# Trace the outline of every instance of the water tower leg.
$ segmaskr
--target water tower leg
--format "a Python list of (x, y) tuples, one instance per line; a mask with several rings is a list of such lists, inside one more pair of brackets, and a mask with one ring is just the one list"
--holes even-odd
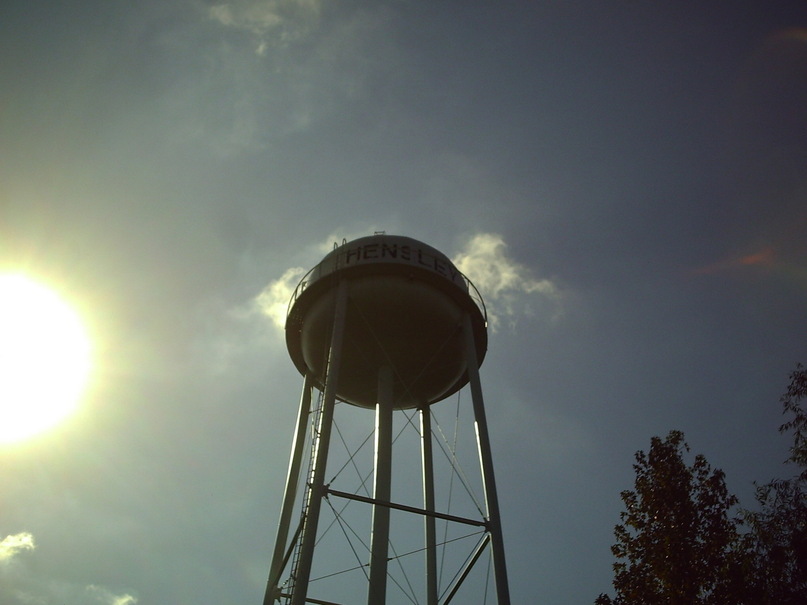
[(480, 459), (482, 467), (482, 477), (488, 515), (488, 529), (490, 534), (498, 605), (510, 605), (509, 588), (506, 569), (500, 515), (486, 418), (477, 357), (470, 315), (465, 314), (463, 321), (463, 329), (465, 341), (467, 369), (472, 398)]
[[(375, 456), (374, 487), (374, 499), (383, 503), (389, 503), (391, 499), (391, 471), (392, 451), (393, 373), (389, 366), (384, 366), (379, 370), (378, 383), (378, 399), (376, 407)], [(370, 571), (368, 605), (383, 605), (386, 601), (386, 589), (390, 519), (390, 507), (385, 504), (373, 503)]]
[[(429, 512), (435, 512), (435, 502), (431, 416), (429, 406), (424, 406), (419, 409), (421, 428), (422, 462), (423, 492), (424, 509)], [(426, 558), (425, 564), (427, 605), (438, 605), (437, 569), (436, 534), (435, 516), (425, 514), (424, 519)]]
[(320, 420), (317, 429), (318, 433), (312, 454), (315, 458), (308, 501), (306, 505), (307, 512), (301, 539), (300, 554), (295, 578), (291, 605), (304, 605), (307, 601), (307, 590), (310, 576), (322, 499), (325, 494), (324, 482), (333, 418), (343, 342), (347, 297), (347, 282), (341, 281), (337, 289), (334, 319)]
[(278, 584), (284, 568), (284, 560), (288, 546), (287, 542), (293, 510), (296, 499), (302, 459), (305, 447), (307, 429), (313, 386), (310, 376), (306, 375), (300, 402), (296, 428), (288, 470), (285, 490), (274, 551), (270, 569), (269, 579), (263, 605), (269, 605), (279, 598), (279, 591)]

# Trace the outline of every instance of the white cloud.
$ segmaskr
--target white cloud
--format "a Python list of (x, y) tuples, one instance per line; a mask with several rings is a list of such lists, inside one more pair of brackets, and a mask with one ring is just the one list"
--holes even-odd
[[(260, 312), (269, 318), (275, 326), (281, 330), (284, 329), (288, 306), (295, 288), (307, 270), (301, 267), (291, 267), (286, 270), (281, 277), (269, 283), (254, 300)], [(345, 241), (349, 241), (372, 234), (378, 231), (371, 228), (347, 235), (334, 232), (307, 249), (305, 256), (311, 257), (311, 263), (309, 268), (313, 268), (326, 255), (334, 250), (335, 246), (341, 245)]]
[(103, 605), (137, 605), (137, 598), (128, 593), (116, 594), (101, 586), (93, 584), (87, 585), (64, 582), (40, 575), (43, 568), (27, 565), (20, 559), (19, 563), (13, 560), (22, 552), (35, 550), (36, 546), (33, 535), (26, 532), (6, 536), (0, 543), (0, 603), (15, 603), (21, 605), (43, 605), (60, 604), (71, 605), (85, 605), (88, 601), (87, 596), (91, 597), (93, 602)]
[(105, 588), (95, 585), (88, 585), (86, 588), (86, 592), (94, 597), (96, 600), (104, 605), (134, 605), (138, 602), (137, 598), (129, 594), (116, 595)]
[[(520, 316), (533, 314), (532, 307), (534, 300), (555, 305), (554, 314), (559, 297), (559, 290), (550, 280), (534, 278), (529, 268), (509, 258), (506, 252), (507, 247), (502, 237), (496, 234), (480, 233), (470, 239), (463, 250), (453, 260), (457, 267), (473, 282), (484, 298), (491, 329), (496, 330), (505, 319), (512, 327)], [(271, 320), (278, 329), (283, 330), (289, 303), (296, 287), (306, 270), (300, 267), (290, 267), (279, 278), (269, 283), (253, 301), (260, 312)], [(310, 249), (312, 260), (311, 267), (343, 240), (351, 241), (356, 238), (373, 233), (365, 231), (352, 237), (343, 238), (332, 234)]]
[(321, 0), (236, 0), (231, 2), (214, 5), (209, 8), (209, 17), (223, 26), (252, 33), (260, 38), (256, 53), (261, 54), (266, 52), (267, 38), (276, 43), (286, 43), (303, 37), (316, 26), (321, 14)]
[[(371, 7), (333, 5), (326, 11), (321, 0), (205, 0), (194, 27), (168, 29), (160, 38), (160, 44), (167, 57), (168, 86), (156, 100), (171, 126), (163, 135), (181, 144), (200, 145), (220, 157), (230, 157), (245, 153), (259, 153), (271, 148), (289, 135), (308, 130), (324, 119), (342, 113), (346, 103), (351, 107), (376, 93), (376, 72), (387, 71), (395, 51), (394, 41), (384, 34), (393, 13), (382, 4)], [(224, 35), (211, 37), (211, 28)], [(296, 45), (304, 41), (304, 52)]]
[(29, 550), (34, 550), (35, 546), (33, 535), (27, 532), (20, 533), (6, 536), (0, 543), (0, 564), (9, 561), (21, 552)]
[(549, 279), (537, 279), (532, 276), (530, 268), (518, 263), (507, 256), (506, 244), (500, 235), (488, 233), (478, 233), (470, 239), (463, 250), (453, 260), (455, 264), (474, 284), (480, 291), (485, 301), (491, 329), (496, 330), (502, 320), (507, 319), (512, 327), (520, 314), (530, 314), (530, 305), (535, 296), (547, 301), (557, 302), (559, 295), (557, 287)]
[(296, 286), (306, 270), (299, 267), (293, 267), (286, 270), (280, 278), (269, 283), (255, 299), (256, 304), (262, 313), (271, 319), (274, 325), (282, 330), (285, 325), (286, 315), (289, 302)]

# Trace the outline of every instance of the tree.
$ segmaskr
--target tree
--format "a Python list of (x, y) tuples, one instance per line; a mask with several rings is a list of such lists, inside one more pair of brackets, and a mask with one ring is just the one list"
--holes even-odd
[(790, 479), (777, 479), (756, 488), (756, 499), (761, 509), (757, 512), (743, 511), (742, 520), (750, 528), (744, 539), (748, 584), (746, 593), (753, 596), (753, 602), (762, 605), (800, 605), (807, 602), (807, 414), (800, 403), (807, 398), (807, 371), (800, 363), (790, 377), (791, 381), (787, 391), (782, 397), (783, 411), (789, 418), (779, 429), (780, 433), (793, 432), (793, 442), (786, 464), (797, 465), (799, 473)]
[(712, 469), (702, 456), (696, 456), (692, 466), (686, 465), (682, 457), (689, 449), (681, 432), (673, 431), (663, 440), (654, 436), (648, 456), (641, 451), (636, 454), (636, 490), (621, 493), (627, 510), (620, 515), (622, 523), (615, 528), (616, 543), (611, 550), (618, 560), (614, 565), (616, 596), (599, 595), (595, 605), (801, 605), (807, 602), (807, 412), (802, 405), (807, 399), (807, 371), (800, 363), (790, 377), (790, 385), (780, 400), (787, 420), (779, 427), (780, 433), (792, 433), (793, 440), (786, 463), (797, 467), (796, 475), (788, 479), (776, 479), (756, 488), (757, 511), (741, 510), (738, 518), (728, 518), (730, 510), (738, 500), (727, 492), (722, 471)]
[(634, 467), (636, 474), (634, 490), (623, 491), (621, 496), (626, 508), (620, 515), (621, 523), (615, 527), (616, 542), (611, 549), (618, 561), (614, 565), (614, 599), (602, 593), (594, 603), (601, 605), (721, 605), (738, 602), (732, 594), (736, 591), (737, 563), (735, 555), (738, 536), (735, 522), (728, 513), (737, 503), (736, 497), (728, 493), (723, 472), (712, 468), (701, 454), (688, 467), (683, 456), (690, 451), (681, 431), (673, 431), (664, 439), (653, 437), (649, 453), (637, 452)]

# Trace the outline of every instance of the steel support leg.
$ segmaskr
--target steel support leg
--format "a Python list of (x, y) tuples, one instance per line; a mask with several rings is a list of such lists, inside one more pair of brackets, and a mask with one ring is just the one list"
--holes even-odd
[(324, 485), (326, 467), (341, 360), (347, 301), (347, 284), (343, 280), (338, 287), (336, 295), (334, 319), (322, 408), (316, 441), (311, 455), (315, 459), (308, 500), (306, 504), (307, 513), (301, 538), (300, 557), (298, 562), (291, 605), (304, 605), (306, 601), (322, 500), (325, 494)]
[[(424, 406), (419, 409), (420, 416), (422, 460), (423, 495), (424, 509), (429, 512), (435, 512), (435, 499), (434, 480), (431, 415), (429, 406)], [(425, 547), (425, 555), (426, 591), (426, 605), (438, 605), (437, 569), (436, 534), (436, 521), (434, 516), (425, 514), (424, 519)]]
[(463, 320), (463, 329), (465, 340), (467, 370), (472, 397), (479, 453), (482, 469), (482, 476), (492, 544), (491, 544), (496, 585), (498, 605), (510, 605), (509, 587), (507, 576), (500, 515), (492, 459), (489, 437), (482, 392), (478, 361), (470, 316), (466, 313)]
[(313, 380), (306, 374), (299, 408), (295, 435), (293, 441), (283, 501), (271, 566), (263, 605), (269, 605), (280, 598), (278, 583), (282, 572), (291, 520), (299, 483), (302, 458), (305, 447), (308, 421), (310, 410), (313, 386)]
[[(375, 456), (374, 487), (374, 498), (384, 503), (389, 503), (391, 498), (392, 421), (393, 402), (393, 375), (391, 367), (385, 366), (380, 369), (378, 379), (378, 399), (376, 407)], [(384, 504), (373, 504), (370, 571), (370, 582), (368, 596), (368, 605), (383, 605), (386, 601), (386, 592), (390, 515), (390, 507)]]

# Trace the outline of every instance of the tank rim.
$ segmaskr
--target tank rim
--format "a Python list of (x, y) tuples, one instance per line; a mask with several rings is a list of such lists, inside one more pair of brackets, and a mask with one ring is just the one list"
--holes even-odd
[[(404, 236), (389, 236), (417, 244), (434, 251), (449, 262), (464, 286), (433, 271), (415, 264), (406, 264), (395, 262), (372, 262), (350, 266), (340, 266), (333, 264), (333, 260), (344, 246), (358, 242), (365, 242), (382, 237), (377, 235), (345, 242), (337, 246), (299, 280), (288, 304), (285, 331), (287, 349), (296, 368), (304, 376), (311, 370), (304, 359), (302, 337), (302, 325), (308, 311), (318, 300), (330, 290), (334, 290), (341, 279), (349, 281), (374, 276), (403, 276), (420, 281), (435, 288), (453, 301), (459, 308), (470, 315), (478, 365), (481, 365), (486, 355), (488, 342), (486, 309), (483, 298), (471, 280), (457, 268), (445, 255), (429, 245)], [(437, 398), (424, 403), (430, 405), (459, 391), (468, 381), (467, 369), (455, 383), (451, 385)], [(325, 387), (316, 376), (312, 376), (319, 389)], [(347, 402), (360, 407), (368, 407), (359, 403)], [(416, 406), (402, 406), (397, 409), (404, 409)], [(338, 395), (339, 400), (348, 401)], [(316, 274), (316, 279), (310, 278)]]
[[(398, 263), (375, 263), (350, 267), (338, 267), (314, 280), (310, 280), (311, 275), (315, 273), (339, 252), (346, 245), (373, 239), (378, 239), (388, 237), (412, 242), (426, 247), (435, 252), (450, 263), (463, 282), (467, 291), (462, 291), (466, 296), (470, 297), (481, 314), (485, 331), (488, 326), (487, 312), (483, 297), (473, 282), (462, 272), (456, 266), (447, 256), (432, 246), (406, 236), (389, 236), (385, 234), (377, 234), (373, 236), (367, 236), (349, 241), (343, 240), (341, 244), (334, 243), (334, 249), (323, 257), (320, 261), (305, 273), (298, 282), (287, 305), (286, 316), (286, 322), (287, 326), (297, 301), (308, 288), (317, 284), (322, 281), (328, 276), (332, 276), (338, 274), (347, 275), (360, 268), (371, 267), (376, 269), (380, 266), (388, 268), (398, 266)], [(431, 273), (418, 267), (411, 267), (411, 269), (423, 271), (422, 275), (431, 275)], [(442, 284), (446, 281), (456, 284), (450, 280), (435, 281)], [(454, 299), (462, 305), (462, 301), (458, 297)]]

